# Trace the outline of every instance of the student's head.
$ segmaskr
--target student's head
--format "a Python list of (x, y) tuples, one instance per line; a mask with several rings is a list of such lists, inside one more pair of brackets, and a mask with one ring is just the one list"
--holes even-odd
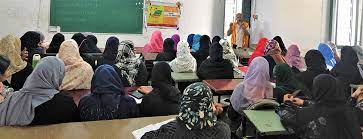
[(291, 79), (294, 75), (292, 71), (292, 70), (288, 64), (282, 63), (284, 64), (278, 64), (274, 67), (273, 72), (273, 76), (277, 83), (283, 83), (281, 84), (288, 83), (290, 80), (291, 82)]
[(59, 49), (59, 48), (61, 44), (65, 39), (64, 35), (60, 33), (58, 33), (54, 35), (51, 42), (49, 46), (49, 49), (46, 51), (49, 53), (58, 53)]
[(207, 35), (203, 35), (202, 37), (201, 35), (200, 42), (200, 49), (208, 49), (211, 44), (210, 39), (211, 38)]
[(189, 45), (190, 49), (192, 47), (193, 43), (194, 34), (189, 34), (191, 35), (188, 35), (187, 41)]
[(347, 63), (354, 65), (356, 65), (359, 61), (357, 54), (353, 49), (353, 48), (349, 46), (346, 46), (342, 48), (341, 53), (341, 61)]
[(306, 53), (305, 57), (304, 57), (307, 68), (307, 70), (326, 70), (327, 68), (323, 55), (317, 50), (310, 50)]
[(44, 34), (41, 32), (37, 31), (36, 34), (37, 32), (40, 36), (40, 42), (38, 43), (38, 47), (46, 48), (45, 47), (44, 45), (46, 45), (45, 38)]
[(59, 52), (57, 56), (58, 58), (62, 59), (66, 66), (67, 65), (73, 65), (74, 63), (78, 63), (83, 61), (83, 60), (80, 55), (77, 43), (74, 40), (70, 39), (63, 42), (60, 47)]
[(75, 40), (77, 42), (78, 46), (82, 45), (80, 44), (87, 38), (81, 33), (77, 33), (73, 35), (71, 39)]
[(38, 33), (34, 31), (29, 31), (27, 32), (20, 38), (21, 42), (21, 50), (25, 49), (26, 47), (28, 51), (34, 49), (38, 48), (42, 41), (41, 38), (41, 34)]
[(168, 63), (164, 62), (159, 62), (155, 64), (152, 70), (152, 74), (151, 78), (152, 84), (159, 83), (161, 83), (172, 84), (171, 73), (171, 69)]
[(213, 61), (222, 61), (223, 59), (223, 47), (218, 43), (213, 43), (210, 49), (209, 50), (210, 59)]
[(217, 124), (216, 123), (217, 119), (214, 113), (213, 112), (213, 95), (209, 87), (204, 84), (200, 82), (196, 83), (194, 83), (190, 85), (184, 90), (180, 106), (180, 110), (179, 115), (176, 120), (180, 120), (187, 129), (192, 130), (198, 130), (207, 128), (212, 127)]
[(281, 50), (279, 46), (279, 43), (275, 40), (270, 40), (266, 45), (265, 51), (264, 54), (267, 55), (272, 55), (281, 54)]
[(236, 16), (236, 21), (238, 22), (242, 22), (242, 13), (237, 13)]
[(318, 105), (321, 104), (340, 105), (344, 105), (346, 97), (344, 96), (344, 92), (340, 91), (340, 86), (341, 82), (340, 82), (335, 78), (331, 75), (327, 74), (322, 74), (318, 76), (313, 80), (313, 89), (312, 100), (314, 100)]
[(10, 61), (1, 56), (0, 57), (0, 82), (1, 82), (5, 81), (8, 77), (5, 73), (7, 70), (10, 64)]
[(213, 36), (212, 43), (217, 42), (218, 42), (222, 39), (221, 38), (220, 36), (215, 36), (214, 38)]
[(280, 36), (276, 36), (272, 39), (276, 41), (277, 41), (281, 50), (281, 54), (284, 56), (286, 56), (287, 50), (283, 41), (281, 37)]
[(96, 69), (94, 75), (92, 79), (91, 88), (91, 92), (95, 94), (108, 94), (121, 93), (123, 96), (124, 94), (123, 85), (121, 80), (117, 73), (113, 67), (107, 64), (103, 64), (105, 65), (102, 65)]
[(174, 43), (176, 43), (172, 40), (174, 39), (168, 38), (164, 40), (163, 49), (164, 52), (175, 52), (174, 49)]
[(111, 37), (107, 39), (105, 48), (103, 54), (103, 58), (107, 59), (108, 60), (114, 61), (116, 58), (118, 50), (118, 48), (120, 44), (119, 39), (116, 37)]
[(97, 45), (98, 41), (96, 36), (92, 35), (87, 35), (86, 39), (87, 39), (91, 41), (96, 45)]
[(174, 48), (175, 52), (177, 49), (177, 45), (180, 41), (180, 36), (178, 34), (174, 34), (171, 38), (174, 42)]

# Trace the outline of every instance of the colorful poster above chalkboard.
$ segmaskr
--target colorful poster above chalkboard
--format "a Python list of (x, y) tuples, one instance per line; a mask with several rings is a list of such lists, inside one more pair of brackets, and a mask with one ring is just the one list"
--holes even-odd
[(162, 4), (164, 3), (152, 4), (150, 3), (148, 6), (147, 22), (147, 26), (150, 27), (161, 27), (174, 28), (178, 28), (179, 19), (180, 17), (180, 10), (177, 4)]

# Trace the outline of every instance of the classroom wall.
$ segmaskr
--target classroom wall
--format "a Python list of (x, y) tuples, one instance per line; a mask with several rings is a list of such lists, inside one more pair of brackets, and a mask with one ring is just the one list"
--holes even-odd
[(329, 39), (328, 30), (329, 26), (327, 21), (329, 20), (328, 15), (328, 0), (253, 0), (252, 7), (252, 14), (257, 14), (259, 17), (258, 21), (254, 21), (252, 18), (252, 29), (259, 25), (259, 30), (263, 31), (259, 35), (269, 38), (273, 38), (274, 36), (279, 35), (284, 39), (286, 47), (293, 43), (297, 43), (302, 48), (302, 52), (305, 53), (310, 49), (316, 48), (321, 41), (326, 41)]
[[(8, 34), (14, 34), (20, 36), (29, 30), (37, 30), (43, 32), (48, 40), (50, 41), (52, 37), (55, 33), (49, 33), (50, 0), (0, 0), (0, 19), (4, 19), (0, 23), (0, 38)], [(164, 39), (165, 38), (170, 37), (177, 32), (184, 39), (191, 33), (199, 33), (213, 36), (215, 35), (223, 35), (224, 4), (224, 0), (180, 0), (183, 5), (182, 9), (182, 13), (180, 21), (180, 30), (172, 29), (162, 29)], [(153, 28), (144, 28), (143, 34), (96, 34), (99, 41), (98, 47), (104, 47), (106, 39), (111, 36), (116, 36), (122, 40), (130, 40), (134, 41), (136, 47), (143, 47), (148, 41), (149, 37), (155, 29)], [(174, 2), (177, 0), (158, 0), (164, 2)], [(72, 34), (65, 34), (66, 38), (67, 39), (71, 38)]]

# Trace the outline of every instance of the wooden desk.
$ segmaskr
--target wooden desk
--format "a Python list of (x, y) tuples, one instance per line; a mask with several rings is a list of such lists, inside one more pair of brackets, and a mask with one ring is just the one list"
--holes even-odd
[(175, 83), (175, 87), (178, 88), (178, 83), (183, 82), (196, 82), (200, 81), (199, 78), (196, 74), (197, 73), (179, 73), (173, 72), (172, 71), (171, 76)]
[(130, 119), (102, 121), (86, 122), (68, 123), (52, 125), (45, 126), (25, 127), (0, 127), (0, 132), (1, 138), (6, 139), (134, 139), (132, 131), (139, 129), (151, 124), (154, 124), (168, 120), (177, 117), (174, 115), (170, 116), (152, 117)]
[(142, 53), (143, 57), (144, 57), (145, 61), (155, 61), (158, 54), (159, 53)]
[(233, 91), (236, 87), (236, 86), (244, 80), (240, 79), (215, 79), (213, 80), (203, 80), (203, 83), (207, 85), (207, 86), (211, 88), (218, 97), (218, 102), (220, 102), (220, 97), (223, 95), (231, 95)]
[(255, 127), (257, 131), (258, 135), (262, 136), (271, 135), (279, 135), (288, 134), (287, 130), (285, 129), (281, 123), (280, 118), (273, 110), (245, 110), (243, 111), (245, 115), (251, 122)]
[(143, 52), (143, 48), (145, 47), (134, 47), (135, 49), (135, 53), (137, 54), (141, 54)]

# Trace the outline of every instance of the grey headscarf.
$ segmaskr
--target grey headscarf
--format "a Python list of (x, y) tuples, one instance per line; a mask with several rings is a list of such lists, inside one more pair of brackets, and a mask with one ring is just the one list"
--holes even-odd
[(61, 84), (64, 77), (65, 71), (65, 67), (63, 62), (59, 58), (53, 57), (47, 57), (40, 60), (33, 72), (29, 76), (26, 81), (22, 89), (18, 91), (13, 93), (5, 98), (4, 102), (0, 103), (0, 126), (22, 126), (27, 125), (31, 123), (34, 117), (35, 113), (34, 111), (36, 107), (52, 99), (55, 94), (59, 93), (59, 87)]

